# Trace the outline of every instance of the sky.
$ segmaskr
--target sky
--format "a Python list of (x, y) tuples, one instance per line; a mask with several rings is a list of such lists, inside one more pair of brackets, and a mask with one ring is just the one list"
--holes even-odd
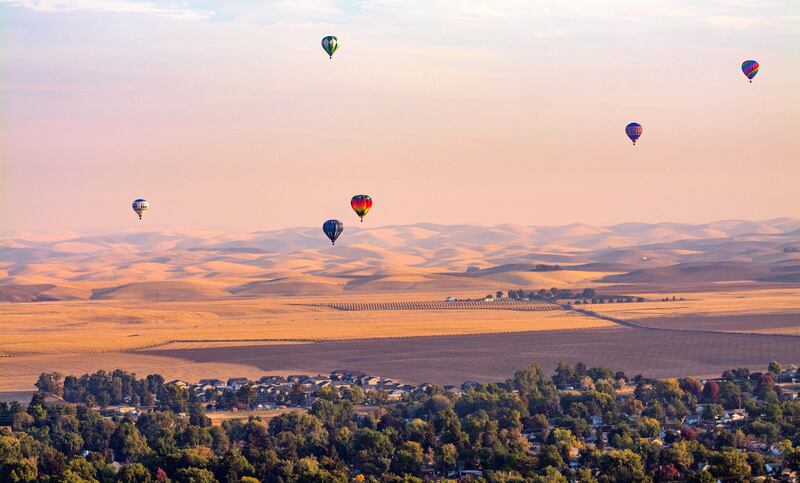
[[(577, 222), (602, 225), (633, 221), (703, 222), (731, 218), (755, 220), (800, 215), (800, 3), (796, 0), (601, 0), (586, 1), (452, 0), (274, 1), (0, 0), (0, 230), (126, 229), (141, 226), (129, 203), (142, 196), (152, 205), (142, 225), (255, 230), (317, 225), (329, 217), (356, 224), (348, 199), (356, 193), (371, 194), (375, 203), (365, 222), (376, 226), (424, 222), (491, 225), (504, 223), (550, 225)], [(762, 69), (751, 85), (739, 69), (744, 59), (758, 59)], [(335, 34), (342, 44), (332, 60), (321, 50), (320, 39)], [(626, 123), (641, 122), (645, 133), (634, 148), (624, 133)]]

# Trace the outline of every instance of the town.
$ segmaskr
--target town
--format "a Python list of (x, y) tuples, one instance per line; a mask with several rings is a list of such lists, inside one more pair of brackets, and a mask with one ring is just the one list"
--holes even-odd
[[(486, 385), (470, 380), (459, 386), (413, 385), (353, 371), (337, 370), (325, 375), (266, 375), (254, 381), (243, 377), (165, 382), (159, 374), (141, 378), (121, 370), (73, 376), (44, 372), (36, 383), (39, 391), (28, 405), (0, 403), (1, 471), (24, 475), (61, 475), (78, 472), (88, 481), (397, 481), (559, 481), (596, 482), (629, 481), (796, 481), (800, 463), (800, 372), (773, 361), (765, 373), (733, 368), (716, 378), (650, 379), (604, 368), (560, 364), (548, 379), (535, 363), (516, 372), (510, 380)], [(42, 453), (62, 463), (43, 461)]]

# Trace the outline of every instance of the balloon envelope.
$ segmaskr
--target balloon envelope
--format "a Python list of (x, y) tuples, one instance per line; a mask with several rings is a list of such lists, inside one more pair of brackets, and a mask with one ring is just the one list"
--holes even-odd
[(149, 207), (149, 202), (144, 199), (135, 199), (132, 204), (132, 208), (139, 217), (140, 221), (142, 219), (142, 215)]
[(324, 222), (322, 227), (325, 234), (331, 241), (334, 246), (336, 240), (343, 231), (343, 224), (338, 220), (331, 219)]
[(759, 63), (754, 60), (745, 60), (742, 65), (742, 72), (751, 80), (756, 76), (759, 70)]
[(361, 194), (352, 197), (351, 202), (351, 206), (355, 213), (360, 217), (362, 222), (365, 215), (368, 213), (372, 206), (372, 200), (370, 196)]
[(331, 59), (334, 53), (335, 53), (339, 46), (339, 42), (337, 37), (333, 36), (327, 36), (322, 39), (322, 46), (325, 51)]
[(633, 122), (626, 126), (625, 131), (628, 136), (632, 141), (635, 146), (636, 141), (641, 135), (643, 131), (642, 126), (638, 123)]

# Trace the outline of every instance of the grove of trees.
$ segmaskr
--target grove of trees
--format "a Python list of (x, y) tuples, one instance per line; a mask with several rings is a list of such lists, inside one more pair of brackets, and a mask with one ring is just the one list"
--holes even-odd
[[(91, 482), (339, 482), (358, 481), (409, 482), (443, 478), (459, 469), (481, 471), (473, 480), (493, 482), (579, 482), (744, 481), (767, 474), (768, 466), (800, 471), (800, 401), (785, 395), (775, 381), (786, 370), (775, 362), (766, 373), (752, 373), (744, 369), (726, 371), (722, 380), (702, 382), (693, 378), (650, 380), (594, 366), (560, 364), (551, 378), (533, 363), (503, 383), (476, 385), (459, 394), (431, 385), (402, 400), (356, 413), (354, 401), (334, 390), (319, 390), (309, 411), (289, 411), (266, 422), (253, 418), (214, 425), (185, 389), (166, 384), (156, 374), (140, 380), (119, 371), (77, 379), (48, 373), (38, 380), (38, 387), (77, 403), (47, 403), (43, 393), (35, 395), (28, 405), (1, 403), (0, 411), (0, 481)], [(103, 417), (96, 406), (134, 399), (150, 409), (140, 415)], [(724, 412), (740, 409), (749, 415), (736, 423), (720, 424)], [(689, 426), (685, 418), (697, 414), (700, 406), (704, 422)], [(566, 384), (575, 389), (560, 390)]]

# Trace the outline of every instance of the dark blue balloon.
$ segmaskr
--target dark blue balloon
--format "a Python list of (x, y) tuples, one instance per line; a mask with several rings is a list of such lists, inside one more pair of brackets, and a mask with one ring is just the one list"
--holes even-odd
[(338, 220), (333, 219), (325, 221), (322, 227), (325, 234), (331, 241), (334, 246), (336, 240), (343, 231), (343, 224)]

